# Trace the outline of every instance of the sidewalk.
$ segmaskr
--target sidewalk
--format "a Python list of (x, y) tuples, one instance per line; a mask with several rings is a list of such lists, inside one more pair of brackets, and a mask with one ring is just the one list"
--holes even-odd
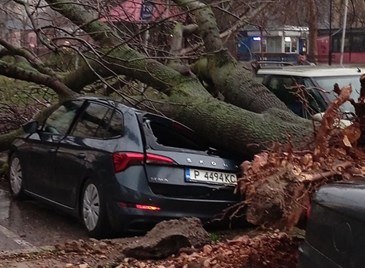
[[(65, 263), (59, 261), (53, 258), (52, 252), (55, 248), (52, 246), (48, 246), (46, 247), (36, 247), (29, 249), (24, 249), (8, 251), (0, 251), (0, 268), (48, 268), (52, 267), (56, 268), (61, 267), (63, 268), (68, 267)], [(76, 266), (68, 266), (71, 267), (78, 267)]]
[[(10, 268), (62, 268), (69, 267), (71, 268), (76, 267), (81, 267), (79, 266), (69, 266), (56, 260), (48, 259), (50, 260), (26, 261), (22, 262), (17, 261), (11, 262), (5, 261), (4, 263), (0, 263), (0, 267), (3, 268), (3, 267)], [(86, 267), (84, 268), (88, 267), (90, 266), (84, 266)]]

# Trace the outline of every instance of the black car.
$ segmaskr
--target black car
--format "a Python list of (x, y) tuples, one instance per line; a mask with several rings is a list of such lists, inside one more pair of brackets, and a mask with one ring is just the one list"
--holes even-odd
[(306, 229), (305, 242), (300, 246), (299, 253), (299, 268), (356, 268), (365, 267), (365, 185), (363, 180), (362, 182), (339, 183), (323, 186), (320, 189), (314, 196), (308, 215), (308, 220)]
[(166, 219), (192, 216), (208, 221), (224, 209), (236, 203), (239, 197), (233, 193), (237, 178), (239, 161), (223, 158), (218, 151), (210, 147), (197, 137), (192, 130), (173, 120), (129, 107), (111, 100), (91, 97), (83, 97), (65, 102), (61, 105), (42, 123), (30, 122), (24, 126), (26, 135), (15, 140), (9, 153), (9, 171), (10, 189), (13, 196), (19, 198), (28, 195), (49, 203), (80, 218), (91, 236), (100, 237), (112, 230), (118, 232), (147, 230), (160, 221)]

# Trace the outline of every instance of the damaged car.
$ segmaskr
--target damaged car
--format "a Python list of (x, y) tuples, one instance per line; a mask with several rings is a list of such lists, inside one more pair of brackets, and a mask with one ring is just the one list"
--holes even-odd
[(227, 154), (214, 149), (201, 139), (189, 128), (171, 119), (147, 112), (141, 111), (112, 100), (95, 97), (80, 97), (63, 103), (49, 115), (44, 122), (31, 121), (24, 126), (25, 135), (15, 139), (9, 152), (9, 176), (10, 191), (14, 197), (20, 199), (25, 196), (30, 196), (48, 203), (79, 218), (91, 237), (102, 237), (110, 233), (136, 232), (150, 229), (158, 222), (166, 219), (186, 217), (197, 217), (206, 222), (227, 208), (235, 204), (241, 198), (233, 192), (238, 178), (240, 160), (230, 159)]

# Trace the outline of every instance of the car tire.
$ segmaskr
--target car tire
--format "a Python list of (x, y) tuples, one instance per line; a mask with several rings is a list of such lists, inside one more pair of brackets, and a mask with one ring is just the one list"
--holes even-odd
[(81, 209), (80, 213), (82, 222), (88, 233), (90, 237), (99, 238), (104, 238), (108, 236), (110, 231), (110, 227), (106, 213), (106, 206), (104, 198), (100, 188), (97, 183), (93, 180), (88, 179), (85, 183), (82, 191), (81, 200)]
[(10, 192), (13, 198), (19, 200), (24, 198), (25, 197), (23, 176), (22, 167), (20, 160), (16, 154), (14, 154), (10, 156), (8, 176)]

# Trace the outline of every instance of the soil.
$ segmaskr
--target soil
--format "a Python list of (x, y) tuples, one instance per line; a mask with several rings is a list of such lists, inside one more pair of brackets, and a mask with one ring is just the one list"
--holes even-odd
[(128, 244), (142, 238), (140, 237), (134, 237), (106, 240), (97, 240), (93, 239), (85, 240), (77, 240), (69, 241), (63, 244), (59, 244), (47, 249), (39, 250), (32, 252), (25, 252), (0, 255), (0, 267), (14, 268), (29, 267), (36, 268), (51, 267), (58, 268), (73, 267), (83, 268), (94, 267), (98, 268), (107, 267), (115, 267), (122, 268), (126, 267), (147, 268), (200, 268), (211, 267), (215, 268), (226, 267), (250, 267), (254, 268), (269, 267), (276, 268), (283, 267), (287, 268), (296, 267), (297, 264), (298, 246), (301, 241), (300, 235), (289, 234), (276, 230), (233, 230), (211, 233), (211, 242), (199, 249), (191, 248), (183, 248), (177, 254), (161, 260), (140, 260), (125, 257), (121, 252)]

